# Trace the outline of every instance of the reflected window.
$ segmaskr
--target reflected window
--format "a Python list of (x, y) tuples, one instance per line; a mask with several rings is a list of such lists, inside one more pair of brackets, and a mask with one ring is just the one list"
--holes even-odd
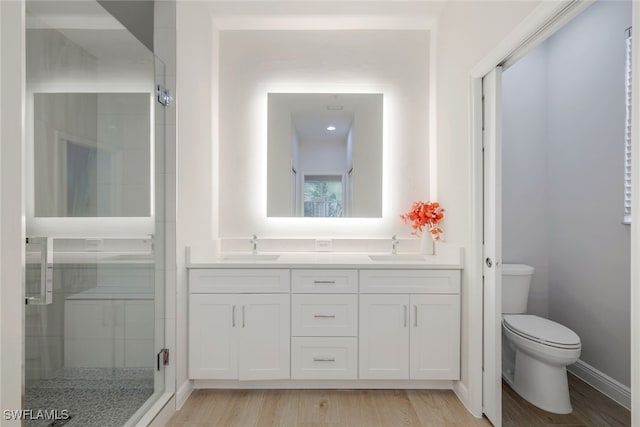
[(343, 181), (341, 175), (305, 175), (303, 188), (304, 194), (304, 217), (342, 217), (344, 204), (343, 193)]

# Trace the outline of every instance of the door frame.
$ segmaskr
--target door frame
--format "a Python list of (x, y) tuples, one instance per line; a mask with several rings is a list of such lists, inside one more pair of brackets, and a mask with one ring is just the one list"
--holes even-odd
[(502, 141), (502, 66), (497, 66), (482, 78), (483, 132), (482, 146), (483, 150), (483, 226), (482, 257), (485, 261), (482, 266), (483, 312), (483, 383), (483, 395), (482, 402), (484, 415), (497, 427), (501, 427), (502, 423), (501, 362), (501, 302), (502, 288), (501, 284), (502, 238), (502, 206), (501, 197), (502, 165), (501, 161)]
[[(471, 226), (469, 267), (469, 274), (476, 286), (471, 286), (469, 314), (472, 318), (483, 318), (484, 309), (483, 268), (483, 196), (484, 192), (483, 173), (483, 123), (482, 80), (490, 71), (499, 66), (507, 68), (549, 37), (592, 4), (594, 0), (565, 0), (560, 2), (543, 2), (473, 68), (469, 74), (470, 136), (469, 140), (470, 166), (470, 188)], [(483, 324), (476, 324), (470, 331), (470, 373), (469, 384), (470, 394), (469, 405), (473, 413), (482, 414), (484, 350)], [(640, 390), (640, 369), (633, 369), (640, 364), (640, 328), (633, 327), (640, 322), (640, 266), (632, 262), (631, 281), (631, 335), (632, 361), (631, 390)], [(640, 196), (632, 199), (631, 260), (640, 258), (640, 227), (634, 227), (633, 224), (640, 224)], [(640, 106), (640, 43), (633, 43), (633, 103)], [(632, 392), (632, 423), (640, 423), (640, 395)], [(640, 158), (636, 157), (632, 163), (633, 175), (633, 185), (640, 189)], [(632, 24), (640, 28), (640, 5), (633, 2), (633, 13)], [(635, 131), (632, 136), (633, 151), (640, 154), (640, 132)], [(640, 130), (640, 114), (636, 113), (633, 118), (633, 129)], [(499, 314), (494, 320), (494, 328), (500, 323)], [(499, 191), (500, 181), (494, 190)], [(497, 363), (495, 360), (486, 363)]]

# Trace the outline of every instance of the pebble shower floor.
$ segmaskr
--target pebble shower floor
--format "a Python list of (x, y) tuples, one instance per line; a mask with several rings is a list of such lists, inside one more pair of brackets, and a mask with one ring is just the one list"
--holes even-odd
[(69, 415), (68, 420), (29, 420), (24, 422), (24, 427), (51, 427), (55, 426), (76, 427), (122, 427), (153, 393), (153, 368), (67, 368), (46, 379), (37, 380), (26, 386), (25, 408), (33, 410), (34, 414), (37, 410), (67, 410)]

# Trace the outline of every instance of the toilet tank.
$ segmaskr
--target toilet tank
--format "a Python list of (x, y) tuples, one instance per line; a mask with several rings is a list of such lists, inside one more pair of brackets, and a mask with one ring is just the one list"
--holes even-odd
[(502, 264), (502, 313), (510, 314), (523, 313), (527, 313), (527, 304), (532, 277), (534, 272), (534, 268), (530, 266), (522, 264)]

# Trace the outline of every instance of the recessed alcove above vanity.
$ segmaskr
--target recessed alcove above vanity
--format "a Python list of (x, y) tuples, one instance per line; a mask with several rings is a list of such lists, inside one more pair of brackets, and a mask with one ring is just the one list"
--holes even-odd
[[(225, 30), (226, 26), (221, 20), (217, 55), (212, 59), (217, 81), (212, 81), (217, 93), (212, 102), (218, 117), (213, 126), (212, 211), (214, 238), (230, 239), (254, 233), (262, 237), (300, 238), (304, 235), (365, 238), (397, 235), (407, 237), (411, 230), (399, 221), (398, 216), (407, 210), (415, 200), (427, 198), (434, 178), (430, 176), (431, 56), (431, 30), (424, 28), (383, 30), (377, 29), (342, 30), (338, 29), (243, 29)], [(321, 216), (336, 216), (332, 218), (312, 218), (305, 214), (304, 193), (305, 174), (316, 180), (310, 184), (341, 187), (341, 195), (330, 192), (315, 197), (340, 198), (343, 204), (338, 208), (331, 204)], [(321, 118), (343, 121), (323, 124), (321, 131), (339, 133), (343, 122), (351, 124), (353, 149), (348, 150), (346, 141), (330, 153), (328, 149), (319, 150), (303, 123)], [(320, 157), (331, 157), (325, 163)], [(314, 202), (308, 201), (308, 212)]]

